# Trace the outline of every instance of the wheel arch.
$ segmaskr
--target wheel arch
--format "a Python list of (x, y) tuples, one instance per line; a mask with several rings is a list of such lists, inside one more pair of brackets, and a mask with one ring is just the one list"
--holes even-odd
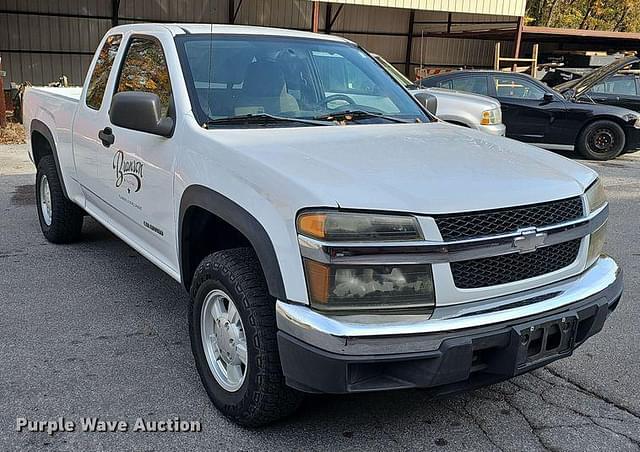
[[(230, 199), (211, 189), (200, 185), (192, 185), (185, 190), (180, 201), (178, 231), (178, 251), (181, 279), (185, 288), (189, 291), (195, 271), (200, 262), (203, 253), (208, 254), (214, 251), (242, 246), (251, 246), (255, 252), (262, 268), (270, 294), (279, 299), (286, 299), (284, 284), (279, 264), (272, 241), (261, 223), (250, 213)], [(202, 243), (199, 235), (209, 226), (218, 227), (222, 234), (227, 234), (223, 243), (218, 236), (208, 236)], [(214, 245), (224, 243), (222, 247)]]
[(41, 158), (47, 155), (52, 155), (54, 160), (59, 181), (60, 181), (65, 198), (69, 199), (68, 193), (64, 182), (54, 138), (52, 133), (47, 125), (43, 122), (37, 119), (32, 119), (30, 126), (30, 139), (33, 161), (37, 169), (37, 167)]

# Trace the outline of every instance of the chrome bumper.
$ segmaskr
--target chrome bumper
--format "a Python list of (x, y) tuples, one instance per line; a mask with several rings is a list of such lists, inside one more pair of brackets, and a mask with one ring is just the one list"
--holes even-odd
[(277, 323), (279, 330), (305, 343), (329, 352), (349, 355), (407, 353), (437, 349), (447, 334), (459, 333), (464, 330), (501, 327), (510, 322), (523, 320), (549, 313), (559, 313), (582, 301), (606, 297), (611, 305), (618, 300), (622, 291), (622, 271), (611, 257), (602, 256), (587, 270), (578, 276), (536, 289), (491, 299), (451, 306), (436, 307), (430, 314), (381, 314), (331, 315), (318, 312), (305, 305), (277, 301), (276, 307)]
[(478, 130), (495, 136), (505, 136), (506, 134), (506, 126), (502, 123), (498, 124), (490, 125), (480, 125), (478, 126)]

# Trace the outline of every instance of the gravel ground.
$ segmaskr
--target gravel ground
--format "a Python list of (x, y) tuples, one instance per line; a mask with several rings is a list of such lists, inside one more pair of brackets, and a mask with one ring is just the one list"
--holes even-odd
[[(534, 372), (491, 387), (445, 399), (431, 400), (420, 390), (350, 396), (310, 396), (296, 416), (268, 428), (249, 430), (238, 427), (221, 417), (208, 400), (197, 375), (190, 350), (186, 318), (187, 295), (179, 285), (94, 221), (85, 222), (85, 240), (73, 246), (56, 246), (46, 242), (40, 232), (35, 211), (33, 167), (26, 159), (26, 146), (0, 146), (0, 292), (0, 450), (372, 450), (576, 450), (640, 450), (640, 352), (640, 308), (637, 301), (640, 290), (640, 152), (603, 163), (586, 163), (600, 173), (611, 196), (611, 216), (606, 251), (618, 259), (625, 271), (626, 295), (602, 332), (588, 342), (571, 357)], [(202, 423), (201, 433), (88, 433), (77, 431), (57, 434), (16, 432), (16, 417), (47, 421), (61, 416), (77, 422), (86, 417), (133, 422), (139, 417), (149, 420), (179, 419)]]

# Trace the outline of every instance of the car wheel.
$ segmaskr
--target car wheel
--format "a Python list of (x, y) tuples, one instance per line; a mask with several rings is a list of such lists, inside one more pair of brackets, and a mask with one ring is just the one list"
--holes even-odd
[(246, 248), (218, 251), (205, 258), (196, 270), (190, 292), (189, 328), (193, 354), (202, 383), (214, 404), (223, 414), (239, 424), (253, 427), (268, 424), (289, 415), (296, 410), (302, 399), (302, 394), (287, 386), (282, 372), (276, 338), (275, 299), (269, 295), (262, 270), (253, 250)]
[(622, 153), (625, 147), (625, 135), (623, 130), (617, 123), (607, 120), (599, 120), (588, 125), (580, 134), (577, 145), (578, 150), (582, 156), (589, 159), (596, 160), (607, 160), (615, 158)]
[(67, 199), (62, 188), (53, 157), (48, 155), (41, 158), (38, 164), (36, 176), (36, 201), (39, 220), (43, 234), (48, 241), (54, 243), (70, 243), (76, 241), (80, 238), (83, 223), (84, 213), (81, 208)]

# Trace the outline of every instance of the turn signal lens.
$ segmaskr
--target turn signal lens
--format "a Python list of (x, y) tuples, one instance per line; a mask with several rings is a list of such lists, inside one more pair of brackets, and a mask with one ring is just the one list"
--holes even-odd
[(315, 303), (326, 304), (329, 297), (329, 277), (330, 271), (328, 266), (311, 260), (306, 259), (304, 262), (306, 275), (309, 289), (309, 294), (311, 298)]
[(400, 309), (427, 307), (433, 307), (435, 298), (431, 265), (383, 265), (359, 266), (326, 265), (305, 258), (304, 264), (311, 305), (318, 310), (343, 311)]
[(607, 200), (606, 192), (603, 185), (599, 179), (598, 179), (588, 188), (585, 194), (589, 211), (592, 212), (604, 205)]
[(331, 241), (406, 241), (422, 239), (422, 235), (416, 218), (411, 216), (370, 214), (345, 212), (308, 212), (298, 215), (297, 226), (298, 233), (309, 237)]
[(598, 258), (601, 254), (603, 249), (606, 235), (606, 222), (599, 229), (592, 233), (590, 237), (588, 255), (587, 262), (587, 266), (592, 265)]
[(502, 120), (501, 115), (501, 108), (493, 108), (495, 109), (487, 110), (482, 112), (482, 116), (480, 122), (481, 125), (487, 125), (500, 124)]
[(298, 232), (303, 234), (309, 236), (317, 238), (325, 238), (325, 230), (326, 214), (303, 214), (298, 217)]

